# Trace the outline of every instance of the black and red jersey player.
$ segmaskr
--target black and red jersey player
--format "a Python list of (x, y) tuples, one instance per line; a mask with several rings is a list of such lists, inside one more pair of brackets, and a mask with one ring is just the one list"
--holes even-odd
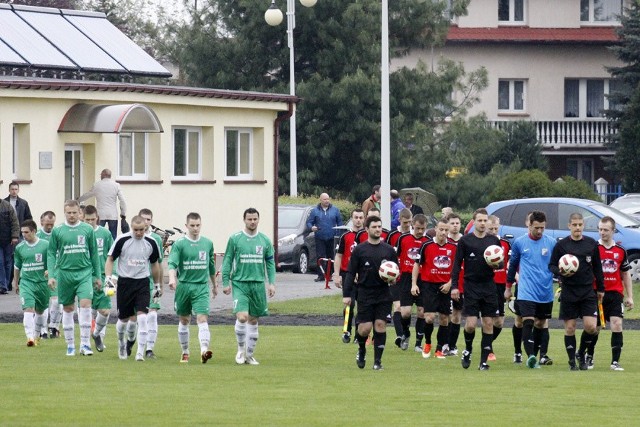
[[(462, 310), (464, 298), (464, 265), (462, 265), (458, 280), (458, 287), (461, 297), (457, 300), (451, 300), (451, 313), (449, 321), (449, 336), (448, 343), (443, 348), (443, 354), (446, 356), (454, 356), (458, 354), (457, 343), (460, 331), (462, 316)], [(448, 242), (452, 243), (457, 245), (458, 242), (463, 235), (460, 231), (461, 229), (461, 219), (459, 215), (455, 213), (450, 213), (445, 217), (449, 225)]]
[[(344, 233), (340, 238), (336, 249), (336, 253), (334, 261), (335, 266), (333, 276), (334, 282), (338, 288), (342, 288), (342, 283), (346, 275), (350, 258), (354, 248), (357, 245), (356, 238), (357, 233), (363, 229), (364, 217), (364, 212), (360, 209), (354, 209), (351, 214), (352, 225), (352, 229)], [(343, 297), (350, 297), (351, 299), (349, 314), (345, 331), (343, 327), (343, 334), (342, 341), (348, 344), (351, 340), (356, 295), (346, 295), (343, 288)], [(346, 305), (343, 311), (343, 317), (345, 316), (346, 310)], [(355, 286), (352, 293), (355, 294)]]
[(418, 259), (420, 247), (429, 239), (424, 235), (427, 224), (427, 217), (423, 214), (418, 214), (412, 218), (412, 231), (401, 235), (397, 242), (396, 247), (401, 275), (395, 287), (399, 288), (400, 300), (401, 327), (398, 328), (397, 321), (397, 317), (394, 312), (394, 324), (397, 336), (396, 343), (402, 350), (406, 350), (409, 345), (410, 332), (409, 328), (411, 320), (411, 311), (414, 304), (417, 306), (416, 335), (416, 342), (415, 347), (421, 352), (421, 344), (424, 333), (424, 312), (422, 299), (411, 294), (411, 277), (415, 261)]
[(449, 228), (448, 220), (444, 218), (439, 220), (435, 228), (436, 236), (430, 241), (424, 243), (420, 250), (418, 259), (413, 267), (412, 276), (412, 294), (422, 297), (426, 324), (424, 333), (425, 343), (422, 352), (423, 359), (431, 357), (432, 343), (431, 339), (434, 327), (435, 314), (439, 313), (439, 327), (437, 335), (437, 343), (435, 356), (440, 359), (446, 358), (442, 348), (448, 343), (449, 333), (448, 328), (451, 303), (450, 289), (451, 283), (451, 276), (457, 245), (449, 241), (447, 237)]
[[(504, 255), (504, 260), (502, 266), (499, 268), (494, 270), (494, 281), (496, 285), (496, 290), (498, 301), (498, 317), (494, 317), (493, 340), (495, 340), (500, 334), (503, 328), (505, 312), (505, 298), (507, 267), (511, 246), (509, 242), (499, 236), (500, 221), (499, 217), (490, 214), (487, 229), (487, 234), (494, 235), (500, 238), (500, 246), (502, 247)], [(495, 353), (490, 353), (488, 357), (488, 361), (496, 361)]]

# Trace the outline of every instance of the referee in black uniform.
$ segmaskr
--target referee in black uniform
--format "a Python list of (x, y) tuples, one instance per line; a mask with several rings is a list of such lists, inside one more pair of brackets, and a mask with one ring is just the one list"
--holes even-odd
[[(386, 320), (390, 313), (392, 299), (388, 283), (381, 278), (378, 271), (383, 262), (388, 261), (398, 262), (396, 253), (392, 246), (381, 240), (382, 224), (380, 217), (376, 216), (369, 216), (365, 222), (365, 228), (368, 234), (367, 241), (357, 245), (352, 253), (347, 272), (344, 285), (343, 295), (352, 295), (351, 288), (356, 285), (357, 293), (356, 337), (359, 347), (357, 358), (357, 366), (361, 369), (365, 368), (366, 341), (372, 329), (374, 330), (373, 340), (374, 346), (374, 370), (382, 370), (381, 359), (386, 342)], [(351, 297), (343, 297), (344, 306), (351, 304)]]

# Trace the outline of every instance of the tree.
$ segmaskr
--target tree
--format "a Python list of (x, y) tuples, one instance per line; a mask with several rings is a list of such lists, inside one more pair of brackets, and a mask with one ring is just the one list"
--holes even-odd
[(82, 7), (82, 0), (15, 0), (7, 2), (16, 5), (22, 5), (42, 7), (49, 7), (63, 9), (70, 9), (74, 10)]

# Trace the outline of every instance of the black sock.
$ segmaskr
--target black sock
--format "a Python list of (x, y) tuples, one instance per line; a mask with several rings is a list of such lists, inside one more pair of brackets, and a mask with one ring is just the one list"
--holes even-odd
[(425, 328), (425, 334), (424, 332), (425, 339), (425, 343), (427, 344), (431, 344), (432, 342), (432, 335), (434, 328), (434, 324), (432, 323), (426, 323)]
[(352, 302), (350, 306), (350, 311), (348, 321), (348, 332), (351, 333), (352, 331), (352, 326), (354, 318), (355, 310), (355, 302), (352, 298)]
[(466, 328), (463, 333), (465, 342), (466, 350), (470, 353), (472, 352), (474, 337), (475, 339), (475, 329), (471, 332), (467, 332)]
[(383, 354), (386, 342), (386, 332), (378, 332), (374, 330), (374, 362), (380, 364), (382, 355)]
[(495, 341), (502, 331), (503, 328), (502, 327), (498, 327), (494, 326), (493, 329), (493, 335), (492, 339)]
[(396, 334), (397, 337), (401, 337), (403, 334), (403, 330), (401, 313), (399, 311), (395, 311), (393, 314), (393, 321), (394, 327)]
[[(535, 327), (533, 329), (533, 355), (537, 355), (539, 350), (540, 350), (543, 333), (543, 329), (542, 329)], [(540, 353), (541, 358), (544, 354), (545, 353), (540, 352)]]
[(409, 317), (406, 318), (402, 317), (402, 322), (403, 332), (402, 334), (405, 338), (409, 338), (411, 334), (410, 335), (410, 330), (409, 330), (411, 322), (411, 318), (409, 314)]
[(366, 344), (367, 336), (362, 336), (356, 329), (356, 339), (358, 343), (360, 351), (366, 351)]
[(423, 318), (418, 318), (417, 317), (415, 326), (416, 334), (416, 346), (420, 346), (422, 342), (422, 340), (425, 335), (425, 330), (426, 320)]
[(512, 328), (513, 341), (514, 345), (514, 353), (519, 354), (523, 353), (522, 352), (522, 344), (523, 328), (521, 327), (516, 327), (515, 324)]
[(440, 325), (438, 329), (437, 336), (437, 346), (436, 350), (441, 352), (443, 345), (447, 343), (447, 338), (449, 334), (449, 329), (448, 325)]
[(459, 323), (450, 323), (449, 330), (448, 344), (450, 349), (454, 349), (457, 348), (457, 343), (461, 326)]
[(588, 351), (593, 341), (593, 339), (595, 335), (589, 333), (583, 330), (583, 331), (580, 338), (580, 345), (579, 350), (580, 354), (585, 355)]
[(576, 340), (575, 335), (571, 336), (565, 335), (564, 338), (565, 346), (568, 357), (570, 361), (574, 361), (575, 363), (576, 351)]
[(612, 358), (612, 362), (619, 362), (623, 345), (623, 336), (622, 332), (612, 332), (611, 337)]
[(590, 345), (587, 349), (587, 354), (588, 354), (592, 357), (593, 357), (596, 345), (599, 337), (599, 333), (597, 333), (593, 335), (593, 337), (592, 341)]
[(540, 344), (540, 355), (542, 356), (546, 356), (548, 352), (549, 341), (550, 341), (549, 329), (550, 328), (546, 327), (542, 329), (542, 334)]
[(523, 321), (522, 338), (525, 350), (527, 356), (535, 355), (534, 350), (534, 341), (533, 337), (534, 321), (533, 319), (527, 319)]
[(480, 364), (485, 364), (487, 361), (488, 355), (492, 352), (492, 348), (493, 334), (483, 333), (482, 334), (481, 347), (482, 345), (481, 358)]

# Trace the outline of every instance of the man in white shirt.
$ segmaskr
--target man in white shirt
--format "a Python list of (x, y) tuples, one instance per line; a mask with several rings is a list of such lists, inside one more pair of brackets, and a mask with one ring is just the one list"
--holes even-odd
[(101, 180), (95, 183), (91, 190), (82, 195), (78, 199), (78, 203), (94, 197), (96, 200), (96, 206), (100, 220), (100, 225), (105, 226), (109, 229), (114, 239), (117, 237), (118, 213), (116, 202), (119, 199), (120, 213), (120, 219), (126, 220), (126, 204), (119, 184), (111, 179), (111, 170), (107, 169), (103, 169), (100, 176)]

